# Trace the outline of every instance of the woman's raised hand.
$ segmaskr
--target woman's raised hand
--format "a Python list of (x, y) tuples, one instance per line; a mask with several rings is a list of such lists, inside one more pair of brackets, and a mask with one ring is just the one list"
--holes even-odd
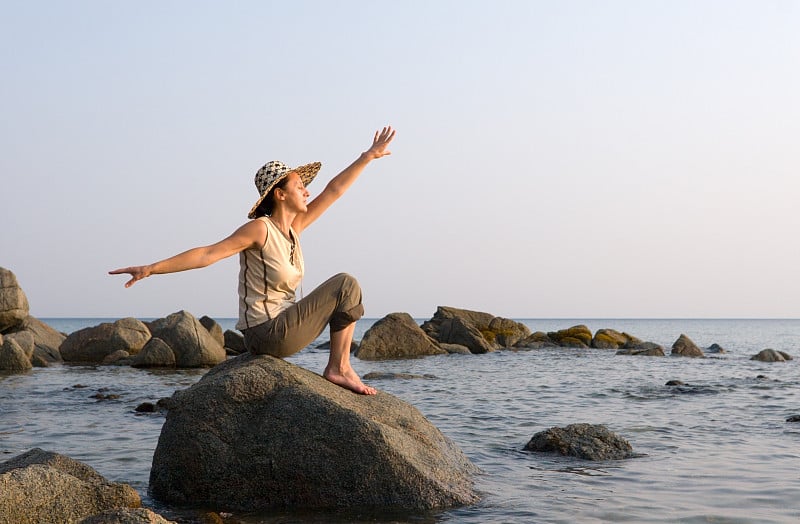
[(386, 148), (393, 139), (395, 135), (395, 131), (390, 126), (386, 126), (380, 131), (376, 131), (374, 136), (372, 145), (366, 152), (371, 158), (375, 159), (392, 154)]
[(130, 287), (136, 282), (150, 275), (151, 273), (147, 268), (147, 266), (135, 266), (131, 267), (123, 268), (108, 272), (112, 275), (121, 274), (128, 274), (132, 277), (125, 285), (126, 289)]

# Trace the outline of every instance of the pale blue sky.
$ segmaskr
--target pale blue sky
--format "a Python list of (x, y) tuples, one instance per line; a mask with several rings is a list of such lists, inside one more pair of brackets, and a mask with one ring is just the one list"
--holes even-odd
[(0, 9), (2, 60), (0, 139), (0, 265), (16, 272), (36, 316), (161, 316), (181, 309), (219, 317), (236, 316), (236, 256), (204, 270), (149, 278), (128, 289), (108, 269), (146, 263), (223, 238), (241, 224), (257, 196), (252, 177), (261, 164), (274, 158), (292, 164), (323, 161), (323, 171), (309, 189), (313, 194), (368, 146), (375, 129), (389, 123), (399, 131), (390, 156), (374, 162), (346, 196), (303, 236), (307, 292), (335, 272), (348, 271), (361, 281), (369, 318), (400, 310), (428, 318), (440, 304), (475, 309), (510, 317), (797, 317), (800, 303), (799, 182), (800, 162), (800, 1), (475, 1), (77, 2), (5, 1)]

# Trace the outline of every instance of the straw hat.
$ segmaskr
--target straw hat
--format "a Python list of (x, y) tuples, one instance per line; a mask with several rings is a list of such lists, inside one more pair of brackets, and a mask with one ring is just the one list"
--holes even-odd
[(309, 185), (321, 168), (321, 162), (316, 162), (300, 166), (292, 169), (282, 162), (278, 161), (270, 161), (260, 168), (255, 175), (255, 184), (260, 196), (247, 215), (251, 219), (256, 218), (256, 210), (269, 193), (272, 188), (292, 172), (297, 173), (305, 186)]

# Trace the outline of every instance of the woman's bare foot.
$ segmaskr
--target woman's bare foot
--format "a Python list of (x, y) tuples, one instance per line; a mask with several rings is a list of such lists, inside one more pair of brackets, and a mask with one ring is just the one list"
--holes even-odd
[(356, 393), (367, 395), (374, 395), (378, 392), (375, 388), (365, 385), (354, 371), (352, 368), (343, 372), (330, 368), (326, 368), (322, 376), (329, 381), (344, 388), (355, 392)]

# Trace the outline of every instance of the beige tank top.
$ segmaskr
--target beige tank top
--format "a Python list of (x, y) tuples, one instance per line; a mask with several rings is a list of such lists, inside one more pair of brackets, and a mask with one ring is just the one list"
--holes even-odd
[(259, 249), (248, 249), (239, 253), (240, 269), (238, 283), (239, 307), (239, 318), (235, 328), (241, 330), (256, 326), (274, 318), (287, 308), (294, 304), (296, 298), (295, 291), (304, 275), (304, 265), (302, 253), (297, 236), (290, 227), (290, 241), (268, 217), (259, 217), (267, 225), (267, 236), (265, 244)]

